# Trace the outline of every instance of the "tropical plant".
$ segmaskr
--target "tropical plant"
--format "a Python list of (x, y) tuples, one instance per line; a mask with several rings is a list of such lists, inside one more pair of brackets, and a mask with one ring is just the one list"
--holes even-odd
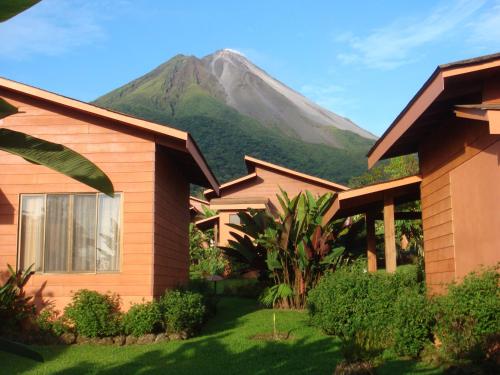
[(5, 1), (1, 3), (0, 10), (0, 22), (3, 22), (13, 17), (29, 8), (37, 3), (41, 0), (8, 0), (10, 1)]
[(209, 208), (210, 207), (204, 206), (206, 205), (201, 205), (203, 213), (202, 214), (203, 217), (206, 218), (212, 217), (216, 215), (217, 215), (217, 211)]
[(264, 303), (286, 307), (301, 308), (305, 306), (307, 292), (315, 286), (325, 271), (336, 268), (341, 262), (344, 247), (336, 245), (337, 241), (347, 233), (350, 224), (342, 220), (323, 224), (323, 217), (333, 202), (333, 193), (328, 193), (316, 198), (308, 191), (301, 193), (291, 200), (284, 190), (277, 196), (282, 210), (276, 220), (269, 211), (253, 211), (238, 214), (241, 220), (241, 225), (229, 224), (244, 234), (231, 233), (235, 240), (229, 240), (229, 247), (224, 250), (234, 258), (247, 263), (250, 268), (257, 269), (271, 280), (273, 285), (265, 291), (261, 299)]
[(229, 264), (227, 257), (224, 254), (221, 249), (215, 246), (213, 235), (213, 230), (202, 231), (197, 228), (194, 224), (190, 224), (190, 273), (193, 278), (202, 278), (208, 276), (219, 275), (223, 275)]
[(15, 271), (10, 265), (7, 265), (10, 275), (4, 285), (0, 287), (0, 331), (1, 331), (7, 328), (15, 329), (23, 321), (33, 315), (35, 311), (31, 296), (26, 296), (24, 289), (30, 278), (32, 273), (32, 266), (28, 267), (28, 269)]

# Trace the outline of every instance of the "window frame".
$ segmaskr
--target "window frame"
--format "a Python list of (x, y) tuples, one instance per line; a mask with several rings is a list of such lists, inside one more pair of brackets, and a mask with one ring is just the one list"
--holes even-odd
[[(78, 275), (117, 274), (121, 272), (123, 265), (123, 256), (124, 222), (123, 218), (124, 210), (124, 192), (115, 192), (115, 196), (119, 195), (120, 197), (118, 222), (120, 227), (119, 232), (118, 250), (119, 262), (117, 270), (98, 271), (97, 266), (97, 238), (99, 210), (99, 194), (105, 194), (98, 192), (50, 192), (46, 193), (23, 193), (19, 194), (19, 201), (18, 205), (19, 209), (17, 228), (17, 258), (16, 256), (17, 265), (16, 269), (20, 269), (22, 252), (21, 244), (22, 222), (23, 197), (44, 197), (43, 239), (43, 246), (41, 254), (41, 271), (32, 270), (35, 274), (46, 275), (63, 275), (65, 274)], [(46, 225), (47, 214), (46, 213), (48, 195), (64, 195), (68, 196), (83, 195), (94, 195), (96, 200), (95, 219), (96, 217), (95, 233), (96, 235), (94, 263), (94, 271), (76, 271), (72, 270), (73, 240), (72, 224), (70, 230), (71, 232), (67, 239), (69, 244), (67, 266), (68, 270), (64, 271), (51, 271), (45, 272), (45, 247)], [(68, 206), (68, 221), (73, 222), (73, 209), (74, 199), (70, 198)]]
[[(241, 212), (239, 211), (235, 212), (229, 213), (228, 218), (228, 224), (239, 225), (241, 225), (241, 218), (237, 215)], [(231, 222), (231, 218), (233, 217), (236, 217), (238, 222), (236, 223)]]

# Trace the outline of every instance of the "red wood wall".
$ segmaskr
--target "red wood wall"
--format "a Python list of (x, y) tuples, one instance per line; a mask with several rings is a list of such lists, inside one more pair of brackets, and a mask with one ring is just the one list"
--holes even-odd
[[(153, 136), (111, 121), (103, 120), (39, 100), (12, 93), (6, 90), (0, 90), (0, 96), (17, 107), (21, 113), (0, 120), (0, 126), (23, 132), (51, 141), (61, 143), (81, 153), (94, 162), (110, 177), (117, 192), (122, 192), (123, 208), (121, 271), (117, 273), (99, 274), (37, 274), (32, 277), (28, 289), (37, 296), (37, 303), (53, 301), (60, 310), (69, 301), (74, 291), (84, 287), (102, 292), (110, 291), (120, 294), (125, 310), (133, 302), (150, 299), (164, 287), (174, 285), (177, 280), (184, 282), (187, 276), (187, 223), (189, 219), (188, 204), (189, 185), (168, 155), (161, 153), (155, 161), (155, 145)], [(23, 193), (90, 192), (91, 188), (42, 166), (31, 164), (19, 157), (0, 151), (0, 273), (5, 277), (7, 264), (16, 265), (19, 204), (19, 195)], [(157, 272), (156, 279), (152, 272)]]

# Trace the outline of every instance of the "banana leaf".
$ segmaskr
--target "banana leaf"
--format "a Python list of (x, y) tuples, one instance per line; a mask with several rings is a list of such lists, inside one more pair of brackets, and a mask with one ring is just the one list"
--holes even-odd
[(0, 128), (0, 150), (19, 156), (32, 163), (45, 166), (74, 179), (110, 196), (113, 196), (114, 192), (112, 183), (108, 177), (101, 169), (88, 159), (74, 151), (60, 144), (54, 143), (19, 132), (10, 129)]
[(266, 263), (268, 267), (268, 269), (272, 272), (276, 269), (282, 269), (282, 266), (278, 258), (278, 252), (274, 250), (272, 251), (268, 251), (267, 256)]
[(8, 116), (18, 113), (18, 109), (17, 108), (1, 98), (0, 99), (0, 119), (2, 119)]
[(4, 0), (0, 2), (0, 22), (3, 22), (13, 17), (34, 5), (41, 0)]
[(335, 263), (340, 257), (343, 253), (344, 253), (345, 249), (344, 247), (337, 247), (332, 250), (331, 253), (324, 257), (320, 264), (327, 265), (329, 265)]

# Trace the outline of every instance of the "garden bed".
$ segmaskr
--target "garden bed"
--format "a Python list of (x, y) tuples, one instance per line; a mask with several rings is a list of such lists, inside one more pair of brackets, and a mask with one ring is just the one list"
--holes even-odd
[(162, 342), (188, 339), (192, 335), (186, 331), (184, 332), (166, 333), (166, 332), (146, 334), (138, 336), (130, 335), (120, 335), (104, 337), (87, 337), (70, 332), (64, 333), (59, 336), (43, 332), (36, 332), (14, 335), (3, 335), (2, 338), (13, 341), (22, 343), (28, 345), (71, 345), (78, 344), (101, 345), (113, 345), (117, 346), (132, 345), (136, 344), (140, 345), (149, 344), (154, 344)]
[[(278, 330), (282, 332), (292, 331), (293, 340), (275, 341), (261, 341), (249, 339), (254, 335), (264, 333), (272, 333), (272, 320), (273, 310), (259, 308), (257, 303), (249, 299), (231, 298), (222, 298), (218, 306), (218, 314), (207, 322), (198, 336), (186, 340), (172, 341), (157, 344), (133, 345), (118, 347), (106, 345), (31, 346), (44, 356), (45, 363), (38, 363), (0, 352), (0, 372), (31, 374), (49, 373), (66, 374), (128, 374), (139, 373), (188, 375), (200, 373), (207, 375), (231, 374), (248, 375), (257, 373), (264, 374), (333, 374), (335, 367), (342, 359), (338, 339), (324, 335), (318, 330), (308, 325), (308, 318), (305, 312), (296, 311), (276, 310)], [(377, 374), (405, 374), (436, 375), (442, 373), (440, 369), (410, 360), (392, 360), (376, 369)]]

